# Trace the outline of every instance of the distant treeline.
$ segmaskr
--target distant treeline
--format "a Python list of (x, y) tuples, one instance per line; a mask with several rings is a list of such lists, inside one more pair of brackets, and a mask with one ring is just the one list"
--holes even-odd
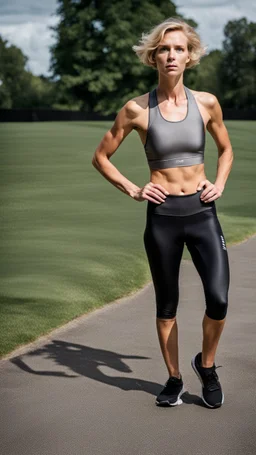
[[(98, 113), (92, 112), (91, 113), (83, 111), (44, 109), (31, 108), (31, 109), (0, 109), (0, 122), (33, 122), (56, 121), (112, 121), (115, 119), (116, 113), (106, 115), (102, 115)], [(256, 120), (256, 108), (239, 109), (229, 108), (223, 108), (223, 114), (224, 120)]]
[[(37, 76), (26, 70), (27, 58), (18, 47), (11, 45), (0, 36), (0, 108), (10, 109), (15, 108), (31, 109), (43, 108), (48, 109), (73, 110), (108, 115), (117, 112), (129, 99), (147, 92), (157, 84), (157, 72), (153, 69), (142, 65), (132, 49), (132, 45), (137, 43), (142, 33), (169, 17), (177, 16), (184, 19), (193, 26), (198, 27), (194, 21), (177, 13), (175, 4), (169, 0), (130, 0), (124, 4), (122, 0), (93, 2), (58, 0), (57, 14), (60, 22), (52, 28), (55, 34), (55, 43), (51, 48), (51, 77)], [(256, 108), (256, 24), (244, 18), (227, 22), (224, 31), (224, 39), (222, 49), (212, 51), (202, 59), (200, 65), (185, 72), (184, 84), (192, 89), (212, 92), (217, 96), (223, 108), (227, 108), (243, 110)]]

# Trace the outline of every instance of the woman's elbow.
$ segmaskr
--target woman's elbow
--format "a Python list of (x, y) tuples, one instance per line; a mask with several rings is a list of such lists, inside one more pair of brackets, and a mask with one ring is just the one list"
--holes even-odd
[(97, 152), (95, 152), (92, 159), (92, 165), (98, 170), (102, 169), (104, 166), (104, 162), (106, 158), (102, 157), (99, 157), (97, 154)]
[(92, 164), (97, 170), (99, 166), (99, 155), (98, 148), (97, 148), (94, 153), (92, 159)]
[(228, 147), (224, 147), (218, 152), (220, 152), (220, 156), (224, 156), (225, 158), (230, 160), (233, 161), (234, 157), (232, 146), (226, 146)]

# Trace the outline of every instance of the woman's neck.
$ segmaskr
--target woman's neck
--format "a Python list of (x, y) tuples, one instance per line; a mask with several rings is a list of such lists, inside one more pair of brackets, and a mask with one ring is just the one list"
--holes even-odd
[(165, 97), (167, 99), (176, 98), (184, 95), (183, 76), (184, 75), (181, 75), (177, 77), (173, 77), (167, 78), (168, 77), (161, 78), (160, 74), (159, 77), (157, 88), (158, 93)]

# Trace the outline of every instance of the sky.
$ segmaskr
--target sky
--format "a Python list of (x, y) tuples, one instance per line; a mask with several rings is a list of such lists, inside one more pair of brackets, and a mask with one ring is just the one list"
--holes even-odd
[[(49, 69), (50, 57), (49, 46), (54, 43), (53, 31), (48, 28), (58, 22), (56, 14), (57, 0), (0, 0), (0, 35), (10, 43), (19, 47), (28, 58), (27, 69), (36, 74), (50, 75)], [(223, 39), (223, 28), (228, 21), (245, 17), (251, 21), (256, 22), (256, 2), (252, 0), (233, 0), (232, 2), (223, 0), (173, 0), (178, 9), (178, 13), (182, 14), (187, 18), (191, 18), (195, 20), (199, 26), (197, 30), (201, 37), (204, 45), (208, 46), (208, 50), (221, 48)]]

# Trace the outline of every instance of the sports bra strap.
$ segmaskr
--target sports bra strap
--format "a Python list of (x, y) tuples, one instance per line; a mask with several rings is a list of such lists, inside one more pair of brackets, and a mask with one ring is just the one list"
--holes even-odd
[(149, 108), (149, 112), (148, 117), (149, 115), (148, 122), (148, 130), (153, 122), (154, 122), (157, 115), (157, 110), (156, 93), (156, 89), (153, 89), (149, 94), (149, 104), (148, 102)]

